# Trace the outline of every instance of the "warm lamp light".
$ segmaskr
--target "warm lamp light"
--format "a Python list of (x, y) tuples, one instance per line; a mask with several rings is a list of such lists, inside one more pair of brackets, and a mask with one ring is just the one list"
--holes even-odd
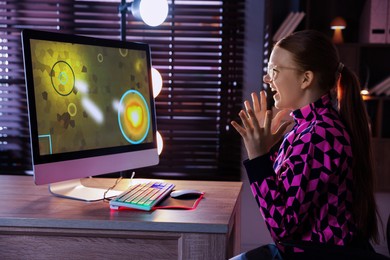
[(370, 90), (369, 92), (368, 87), (370, 76), (370, 71), (368, 66), (366, 66), (366, 80), (364, 86), (364, 87), (360, 92), (361, 95), (363, 99), (364, 100), (368, 99), (368, 98), (370, 95)]
[(163, 81), (160, 73), (154, 68), (152, 68), (152, 76), (153, 94), (154, 98), (156, 98), (158, 96), (162, 89)]
[(360, 93), (362, 94), (360, 95), (367, 96), (370, 94), (368, 90), (367, 89), (363, 89), (363, 91), (362, 89)]
[(343, 40), (342, 30), (346, 28), (346, 21), (341, 17), (337, 17), (333, 19), (331, 23), (331, 29), (335, 30), (334, 31), (333, 38), (333, 42), (336, 43), (341, 43), (345, 42)]

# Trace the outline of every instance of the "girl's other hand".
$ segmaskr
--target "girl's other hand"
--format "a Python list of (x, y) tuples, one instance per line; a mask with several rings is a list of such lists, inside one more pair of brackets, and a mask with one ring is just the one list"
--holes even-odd
[(265, 92), (261, 90), (260, 95), (260, 101), (255, 93), (251, 94), (253, 106), (253, 110), (248, 100), (244, 102), (246, 113), (243, 109), (238, 113), (242, 122), (242, 126), (232, 120), (232, 125), (242, 137), (248, 154), (249, 160), (265, 154), (268, 153), (272, 146), (276, 144), (280, 140), (291, 121), (288, 121), (281, 123), (282, 118), (289, 112), (284, 110), (278, 112), (276, 116), (272, 120), (272, 111), (267, 110), (267, 104)]

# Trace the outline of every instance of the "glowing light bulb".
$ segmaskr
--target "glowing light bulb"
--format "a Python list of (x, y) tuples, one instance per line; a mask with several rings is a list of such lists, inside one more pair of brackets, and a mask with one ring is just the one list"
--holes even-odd
[(152, 26), (157, 26), (163, 23), (165, 20), (168, 14), (168, 4), (167, 0), (140, 0), (138, 1), (134, 1), (132, 7), (132, 12), (135, 17), (138, 17), (142, 19), (147, 25)]
[(155, 68), (152, 68), (152, 76), (153, 94), (154, 98), (156, 98), (158, 96), (162, 89), (162, 83), (163, 83), (161, 75)]
[(161, 134), (157, 131), (156, 135), (157, 141), (157, 146), (158, 154), (160, 155), (163, 149), (163, 140)]

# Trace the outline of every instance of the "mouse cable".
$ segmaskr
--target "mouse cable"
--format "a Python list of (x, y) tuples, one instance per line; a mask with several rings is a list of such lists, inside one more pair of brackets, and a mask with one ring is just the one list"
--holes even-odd
[[(122, 174), (121, 175), (121, 176), (117, 178), (114, 184), (105, 191), (103, 197), (103, 201), (106, 201), (107, 202), (111, 200), (111, 199), (106, 197), (107, 192), (108, 192), (116, 187), (119, 182), (123, 179)], [(135, 174), (135, 171), (133, 171), (130, 179), (130, 183), (131, 183), (133, 178), (134, 178)]]

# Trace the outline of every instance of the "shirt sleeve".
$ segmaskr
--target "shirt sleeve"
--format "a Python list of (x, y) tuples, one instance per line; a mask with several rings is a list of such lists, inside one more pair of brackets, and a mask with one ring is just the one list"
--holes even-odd
[(272, 154), (268, 153), (266, 154), (258, 157), (251, 160), (246, 160), (244, 161), (244, 165), (246, 169), (249, 180), (251, 184), (255, 182), (262, 182), (265, 178), (270, 176), (275, 175), (275, 173), (273, 167), (273, 162), (271, 159)]

